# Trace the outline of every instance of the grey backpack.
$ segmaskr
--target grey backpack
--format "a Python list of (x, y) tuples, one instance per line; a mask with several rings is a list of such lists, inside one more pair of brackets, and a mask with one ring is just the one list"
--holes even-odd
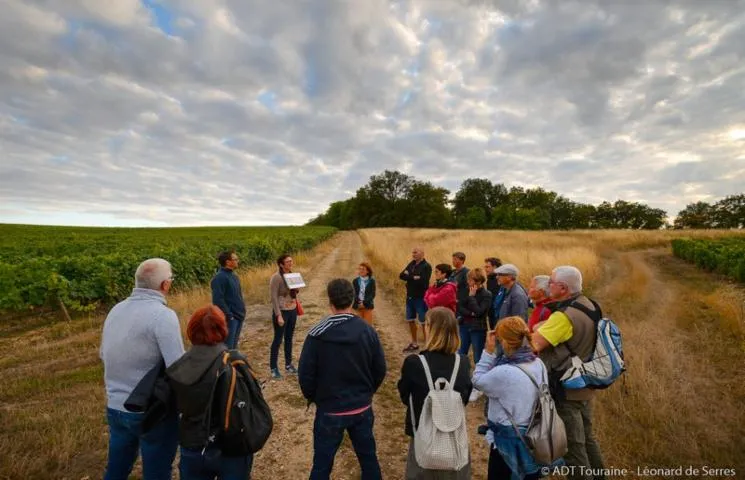
[(536, 462), (543, 465), (550, 465), (565, 455), (568, 449), (565, 426), (557, 411), (549, 390), (545, 366), (542, 365), (542, 381), (540, 386), (533, 375), (521, 365), (510, 364), (524, 372), (538, 390), (538, 397), (525, 435), (521, 434), (512, 414), (497, 400), (507, 414), (517, 434), (527, 447)]

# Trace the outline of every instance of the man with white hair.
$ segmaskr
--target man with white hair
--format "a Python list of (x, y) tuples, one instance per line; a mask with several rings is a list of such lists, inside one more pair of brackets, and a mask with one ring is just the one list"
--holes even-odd
[(144, 413), (134, 413), (126, 410), (124, 404), (141, 379), (163, 361), (167, 368), (184, 354), (184, 349), (179, 320), (175, 312), (166, 306), (166, 298), (173, 281), (171, 266), (168, 261), (158, 258), (152, 258), (141, 263), (135, 272), (135, 287), (129, 297), (112, 308), (104, 322), (100, 352), (104, 365), (104, 377), (107, 396), (107, 419), (109, 427), (109, 439), (108, 460), (104, 480), (124, 480), (128, 478), (139, 452), (142, 457), (144, 480), (170, 479), (172, 466), (178, 443), (178, 424), (175, 412), (142, 435), (141, 428)]
[(600, 449), (593, 435), (591, 406), (590, 401), (595, 391), (588, 389), (564, 389), (559, 380), (563, 374), (571, 365), (571, 356), (576, 355), (586, 361), (593, 353), (596, 340), (596, 322), (602, 314), (598, 305), (582, 294), (582, 275), (575, 266), (560, 266), (553, 270), (549, 280), (550, 297), (555, 303), (551, 304), (552, 314), (533, 336), (534, 344), (548, 370), (551, 393), (556, 403), (557, 411), (565, 424), (568, 444), (568, 451), (564, 458), (567, 465), (574, 468), (568, 478), (572, 480), (593, 478), (591, 469), (597, 471), (603, 470), (603, 461)]
[(552, 313), (547, 304), (551, 302), (549, 285), (550, 275), (535, 275), (530, 283), (528, 290), (528, 296), (535, 306), (528, 321), (529, 332), (533, 333), (538, 325), (539, 327), (543, 322), (547, 320)]

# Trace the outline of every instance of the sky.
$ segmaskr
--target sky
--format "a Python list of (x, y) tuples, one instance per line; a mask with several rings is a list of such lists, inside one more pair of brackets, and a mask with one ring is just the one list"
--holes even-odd
[(325, 210), (330, 202), (349, 198), (375, 174), (395, 169), (455, 192), (465, 178), (485, 178), (509, 186), (541, 186), (579, 202), (638, 201), (666, 210), (672, 218), (691, 201), (711, 201), (745, 191), (745, 0), (400, 0), (0, 0), (0, 223), (137, 226), (301, 224)]

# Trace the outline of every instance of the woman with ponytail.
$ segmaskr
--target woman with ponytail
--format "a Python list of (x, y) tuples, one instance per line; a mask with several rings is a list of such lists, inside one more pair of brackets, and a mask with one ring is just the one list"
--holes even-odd
[[(500, 320), (495, 329), (487, 333), (486, 346), (479, 362), (476, 366), (473, 377), (473, 385), (484, 393), (489, 399), (487, 440), (491, 446), (488, 464), (488, 479), (536, 479), (541, 477), (540, 466), (535, 461), (516, 430), (524, 434), (531, 419), (535, 404), (538, 399), (538, 390), (529, 375), (540, 385), (548, 382), (546, 367), (533, 351), (532, 336), (524, 320), (520, 317), (512, 316)], [(501, 344), (504, 354), (496, 358), (497, 343)]]
[(274, 338), (270, 350), (270, 365), (272, 378), (280, 379), (281, 375), (278, 368), (279, 348), (284, 339), (285, 371), (289, 374), (298, 374), (292, 360), (292, 349), (293, 337), (298, 314), (297, 289), (290, 289), (283, 274), (292, 273), (293, 261), (291, 255), (283, 254), (277, 260), (278, 270), (272, 277), (270, 281), (270, 290), (272, 305), (272, 322), (274, 330)]

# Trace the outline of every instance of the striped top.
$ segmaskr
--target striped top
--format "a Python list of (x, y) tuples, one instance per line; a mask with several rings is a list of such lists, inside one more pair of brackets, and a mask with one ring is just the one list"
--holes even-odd
[(323, 334), (327, 330), (348, 320), (354, 317), (356, 315), (346, 313), (340, 314), (330, 315), (320, 322), (309, 331), (308, 335), (313, 337), (317, 337)]

